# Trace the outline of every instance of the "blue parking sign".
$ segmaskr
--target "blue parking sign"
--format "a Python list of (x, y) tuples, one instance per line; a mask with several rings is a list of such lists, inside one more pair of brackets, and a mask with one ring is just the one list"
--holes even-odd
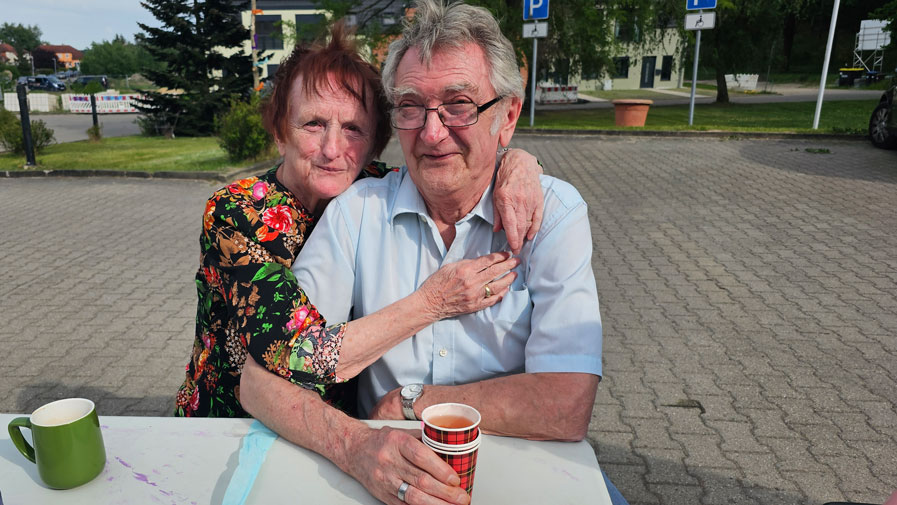
[(549, 16), (549, 0), (524, 0), (523, 20), (530, 20), (547, 19)]
[(717, 0), (686, 0), (686, 6), (687, 10), (713, 9), (716, 8)]

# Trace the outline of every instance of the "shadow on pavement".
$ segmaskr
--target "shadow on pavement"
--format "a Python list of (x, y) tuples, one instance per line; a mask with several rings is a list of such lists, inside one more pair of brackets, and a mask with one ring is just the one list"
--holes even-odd
[(52, 382), (43, 382), (23, 387), (15, 401), (15, 411), (29, 414), (44, 404), (64, 398), (78, 397), (90, 399), (96, 404), (98, 415), (133, 416), (171, 416), (174, 409), (174, 390), (170, 396), (126, 397), (119, 396), (102, 388), (87, 386), (69, 386), (64, 384)]
[(660, 459), (655, 457), (635, 454), (629, 447), (590, 441), (595, 450), (602, 468), (631, 505), (651, 505), (656, 504), (691, 505), (705, 503), (719, 504), (772, 505), (809, 505), (801, 494), (752, 482), (750, 478), (742, 478), (737, 469), (697, 468), (687, 469), (681, 461)]
[[(836, 141), (822, 139), (818, 140), (786, 141), (778, 142), (778, 149), (770, 149), (769, 145), (754, 143), (745, 146), (739, 150), (744, 159), (777, 169), (791, 171), (809, 175), (843, 178), (853, 180), (872, 181), (897, 184), (897, 150), (887, 150), (876, 148), (868, 141)], [(862, 150), (862, 157), (870, 161), (858, 163), (857, 158)]]

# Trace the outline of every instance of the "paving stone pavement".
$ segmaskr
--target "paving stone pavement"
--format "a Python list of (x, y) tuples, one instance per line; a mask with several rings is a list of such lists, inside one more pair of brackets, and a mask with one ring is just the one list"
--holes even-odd
[[(595, 252), (593, 258), (605, 328), (605, 374), (595, 403), (589, 437), (603, 467), (633, 505), (810, 504), (847, 500), (880, 504), (897, 486), (897, 151), (878, 151), (865, 142), (821, 140), (759, 140), (517, 135), (514, 143), (538, 155), (549, 172), (575, 184), (589, 203)], [(195, 295), (192, 280), (198, 258), (198, 233), (204, 201), (216, 187), (209, 182), (97, 178), (0, 179), (0, 212), (4, 222), (0, 236), (0, 339), (6, 352), (0, 364), (0, 412), (28, 412), (50, 400), (76, 395), (94, 398), (102, 415), (168, 415), (192, 342)]]

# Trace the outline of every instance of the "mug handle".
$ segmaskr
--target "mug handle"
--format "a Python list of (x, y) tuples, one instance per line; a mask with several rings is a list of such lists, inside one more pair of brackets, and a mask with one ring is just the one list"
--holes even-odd
[(21, 432), (21, 428), (26, 428), (30, 430), (32, 428), (30, 420), (28, 417), (19, 417), (14, 419), (9, 423), (8, 430), (11, 439), (14, 444), (21, 454), (33, 463), (36, 463), (34, 449), (24, 438)]

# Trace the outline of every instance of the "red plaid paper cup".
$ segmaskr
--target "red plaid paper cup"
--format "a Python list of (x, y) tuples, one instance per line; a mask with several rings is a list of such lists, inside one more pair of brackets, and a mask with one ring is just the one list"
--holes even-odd
[(469, 443), (465, 444), (444, 444), (434, 441), (425, 434), (422, 437), (422, 441), (431, 448), (443, 450), (449, 452), (464, 452), (479, 445), (481, 440), (479, 436)]
[(463, 452), (450, 452), (435, 448), (431, 446), (431, 449), (443, 460), (450, 465), (460, 478), (460, 487), (466, 491), (469, 496), (472, 496), (473, 487), (479, 444), (476, 444), (474, 447)]
[(433, 441), (442, 444), (454, 445), (469, 444), (479, 437), (479, 425), (481, 418), (480, 413), (472, 407), (464, 404), (456, 403), (443, 403), (429, 406), (421, 413), (423, 434)]

